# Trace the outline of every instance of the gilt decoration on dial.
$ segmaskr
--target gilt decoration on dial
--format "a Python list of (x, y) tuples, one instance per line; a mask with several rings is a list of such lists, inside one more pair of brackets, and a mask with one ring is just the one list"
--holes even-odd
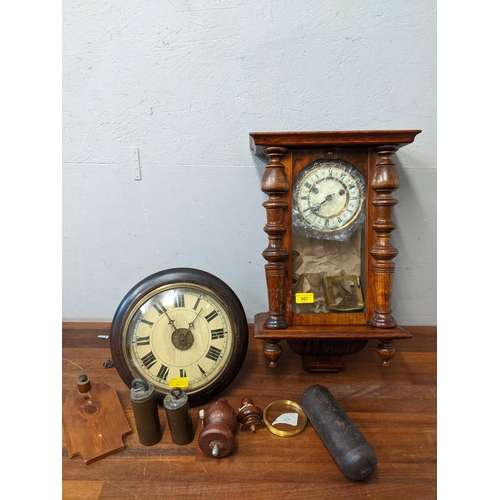
[(364, 221), (364, 213), (363, 208), (365, 196), (365, 182), (360, 172), (352, 164), (340, 159), (333, 160), (318, 160), (310, 164), (300, 172), (294, 184), (293, 197), (293, 222), (294, 228), (304, 235), (328, 239), (346, 240), (352, 233)]

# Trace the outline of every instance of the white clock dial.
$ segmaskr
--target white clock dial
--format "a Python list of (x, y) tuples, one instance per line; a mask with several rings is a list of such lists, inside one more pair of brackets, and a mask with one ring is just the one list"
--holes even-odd
[(204, 404), (229, 385), (241, 368), (248, 344), (248, 333), (246, 315), (240, 302), (232, 290), (219, 278), (200, 270), (188, 268), (175, 268), (158, 272), (137, 283), (122, 300), (114, 316), (111, 328), (111, 351), (116, 369), (123, 380), (129, 387), (134, 378), (142, 378), (152, 383), (158, 398), (163, 399), (173, 387), (179, 387), (187, 392), (191, 406)]
[(201, 287), (192, 286), (188, 288), (170, 285), (156, 290), (150, 298), (146, 297), (144, 301), (131, 317), (127, 330), (128, 361), (131, 367), (141, 373), (142, 377), (154, 383), (157, 387), (162, 386), (168, 389), (173, 379), (185, 379), (188, 383), (188, 392), (195, 392), (216, 378), (233, 348), (233, 333), (231, 323), (224, 308), (217, 299)]
[(362, 176), (353, 166), (342, 160), (321, 160), (315, 162), (304, 169), (296, 180), (293, 197), (294, 210), (301, 224), (312, 231), (323, 233), (331, 233), (338, 232), (353, 224), (359, 218), (364, 200), (364, 181)]

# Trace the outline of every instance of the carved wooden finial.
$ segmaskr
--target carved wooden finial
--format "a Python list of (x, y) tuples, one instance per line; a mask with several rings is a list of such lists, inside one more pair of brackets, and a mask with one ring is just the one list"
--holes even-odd
[(237, 417), (238, 421), (242, 424), (241, 429), (243, 431), (251, 431), (254, 433), (258, 430), (264, 428), (264, 424), (262, 420), (263, 416), (263, 412), (262, 409), (255, 405), (253, 403), (252, 399), (248, 398), (244, 398), (241, 402), (241, 407), (238, 412)]

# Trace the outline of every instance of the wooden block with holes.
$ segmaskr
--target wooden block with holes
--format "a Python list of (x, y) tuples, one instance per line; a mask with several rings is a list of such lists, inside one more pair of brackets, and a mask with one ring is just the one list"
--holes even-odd
[(82, 375), (73, 389), (68, 392), (63, 405), (63, 428), (69, 457), (71, 458), (78, 454), (82, 456), (86, 465), (123, 449), (124, 448), (123, 437), (131, 433), (132, 431), (124, 412), (116, 391), (102, 383), (91, 383), (86, 376)]

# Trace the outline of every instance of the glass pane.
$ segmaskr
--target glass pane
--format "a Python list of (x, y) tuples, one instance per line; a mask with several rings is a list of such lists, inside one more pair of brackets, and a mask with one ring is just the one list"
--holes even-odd
[(293, 193), (292, 226), (292, 279), (293, 313), (329, 313), (359, 311), (365, 309), (362, 290), (363, 233), (365, 190), (365, 182), (359, 171), (352, 164), (340, 159), (314, 161), (302, 170), (294, 183)]
[(293, 234), (292, 255), (292, 279), (293, 307), (293, 313), (328, 313), (364, 310), (363, 297), (361, 288), (362, 262), (362, 227), (358, 229), (347, 241), (339, 241), (319, 239)]

